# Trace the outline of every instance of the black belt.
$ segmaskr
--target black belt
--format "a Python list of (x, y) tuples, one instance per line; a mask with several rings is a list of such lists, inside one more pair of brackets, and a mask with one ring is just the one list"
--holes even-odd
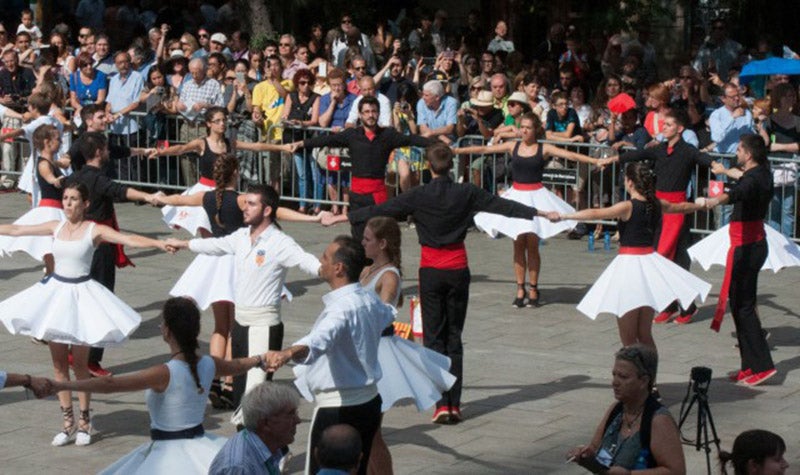
[(383, 330), (381, 334), (381, 337), (392, 336), (396, 335), (395, 334), (393, 323), (385, 328)]
[(83, 276), (70, 278), (71, 277), (66, 277), (53, 273), (44, 277), (41, 281), (41, 283), (45, 284), (52, 278), (61, 282), (74, 284), (86, 282), (91, 280), (91, 276), (87, 275)]
[(151, 440), (155, 441), (162, 440), (192, 439), (198, 436), (202, 436), (204, 433), (204, 429), (202, 424), (197, 425), (197, 426), (187, 429), (176, 431), (165, 431), (157, 429), (150, 429)]

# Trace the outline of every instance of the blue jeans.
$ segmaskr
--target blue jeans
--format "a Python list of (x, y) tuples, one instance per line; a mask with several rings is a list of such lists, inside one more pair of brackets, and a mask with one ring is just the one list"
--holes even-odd
[(788, 186), (775, 186), (774, 193), (771, 202), (768, 223), (769, 225), (780, 232), (787, 237), (792, 237), (794, 232), (794, 218), (795, 210), (794, 206), (795, 200), (795, 191), (796, 189), (794, 185)]
[[(298, 196), (301, 200), (298, 205), (304, 209), (308, 203), (302, 199), (308, 198), (308, 189), (310, 184), (312, 188), (312, 196), (314, 200), (321, 200), (322, 196), (322, 185), (321, 176), (319, 168), (310, 155), (305, 153), (296, 153), (293, 155), (298, 183)], [(319, 206), (318, 202), (315, 206)]]

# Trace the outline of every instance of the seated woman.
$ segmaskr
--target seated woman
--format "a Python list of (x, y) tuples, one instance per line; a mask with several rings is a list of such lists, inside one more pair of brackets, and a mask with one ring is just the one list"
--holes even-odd
[(685, 461), (678, 427), (666, 407), (662, 406), (651, 393), (657, 370), (657, 353), (650, 347), (638, 343), (619, 350), (615, 356), (612, 386), (617, 403), (611, 406), (598, 426), (590, 443), (576, 447), (568, 453), (568, 458), (595, 473), (623, 474), (635, 470), (653, 468), (663, 469), (658, 473), (681, 474), (686, 473)]
[(176, 297), (166, 301), (162, 310), (161, 333), (171, 355), (168, 361), (131, 374), (73, 381), (51, 381), (52, 392), (75, 390), (100, 393), (109, 393), (145, 390), (145, 398), (151, 420), (150, 427), (151, 441), (143, 444), (101, 472), (105, 474), (201, 473), (206, 473), (215, 455), (226, 442), (225, 438), (205, 433), (203, 426), (207, 395), (214, 377), (241, 374), (254, 367), (263, 367), (263, 355), (226, 361), (220, 358), (199, 354), (200, 313), (196, 305), (188, 298)]
[(727, 475), (726, 465), (730, 462), (734, 470), (734, 475), (749, 475), (784, 474), (789, 465), (784, 458), (786, 447), (784, 440), (777, 434), (764, 430), (755, 429), (743, 432), (737, 436), (734, 442), (732, 452), (721, 451), (719, 455), (722, 475)]

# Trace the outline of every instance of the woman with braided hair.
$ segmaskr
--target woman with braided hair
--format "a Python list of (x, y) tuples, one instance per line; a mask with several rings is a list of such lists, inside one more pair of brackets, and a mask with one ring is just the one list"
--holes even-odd
[[(219, 358), (224, 358), (229, 344), (229, 336), (235, 314), (234, 307), (234, 255), (217, 256), (198, 254), (170, 291), (170, 295), (191, 297), (203, 311), (211, 305), (214, 316), (215, 323), (210, 342), (210, 355)], [(239, 161), (234, 155), (225, 154), (219, 156), (214, 163), (213, 174), (215, 185), (213, 190), (187, 195), (156, 196), (157, 201), (166, 205), (202, 207), (210, 224), (212, 237), (226, 236), (244, 226), (242, 210), (244, 206), (244, 196), (235, 191), (239, 180)], [(219, 381), (215, 381), (209, 395), (215, 408), (233, 408), (230, 383), (225, 381), (225, 388)], [(281, 220), (318, 222), (322, 216), (310, 216), (285, 208), (278, 208), (277, 215)]]
[(647, 164), (635, 161), (625, 168), (625, 188), (631, 199), (606, 208), (588, 209), (573, 213), (560, 215), (560, 219), (583, 220), (617, 219), (620, 232), (620, 253), (609, 265), (578, 305), (577, 309), (593, 320), (600, 313), (607, 312), (618, 316), (618, 328), (623, 346), (640, 343), (656, 349), (651, 330), (654, 310), (660, 311), (676, 300), (687, 306), (698, 297), (704, 301), (711, 286), (654, 251), (653, 246), (655, 233), (663, 213), (691, 213), (703, 208), (704, 204), (688, 203), (671, 203), (655, 197), (654, 174)]
[(171, 355), (169, 361), (130, 374), (75, 381), (52, 382), (53, 391), (73, 390), (103, 393), (127, 392), (146, 390), (145, 397), (150, 417), (150, 440), (100, 472), (106, 474), (200, 473), (207, 473), (213, 459), (227, 439), (204, 432), (203, 423), (207, 395), (214, 377), (241, 374), (255, 367), (264, 367), (264, 356), (260, 355), (228, 361), (208, 355), (198, 356), (200, 324), (200, 312), (196, 305), (186, 297), (171, 298), (164, 304), (160, 329)]

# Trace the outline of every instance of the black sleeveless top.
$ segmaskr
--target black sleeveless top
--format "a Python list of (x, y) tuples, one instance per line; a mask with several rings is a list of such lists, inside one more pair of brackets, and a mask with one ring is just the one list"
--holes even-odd
[(543, 155), (543, 144), (538, 144), (536, 155), (528, 157), (522, 157), (518, 155), (521, 142), (517, 142), (513, 150), (511, 160), (511, 166), (513, 181), (519, 183), (523, 183), (527, 184), (538, 183), (542, 182), (542, 175), (545, 165), (545, 161)]
[(211, 225), (213, 237), (221, 237), (232, 233), (244, 226), (243, 219), (243, 214), (237, 202), (238, 192), (231, 190), (224, 190), (223, 193), (221, 209), (219, 215), (222, 226), (217, 223), (216, 191), (209, 191), (204, 194), (203, 199), (203, 207), (209, 219)]
[[(289, 94), (291, 99), (291, 108), (286, 119), (292, 120), (305, 121), (311, 120), (311, 110), (314, 102), (319, 95), (313, 92), (308, 99), (303, 103), (300, 102), (299, 93), (295, 91)], [(286, 130), (292, 141), (297, 141), (310, 137), (306, 132), (293, 128), (287, 128)]]
[[(211, 150), (209, 145), (208, 138), (206, 138), (204, 151), (199, 160), (199, 172), (202, 177), (213, 180), (213, 175), (214, 163), (219, 155)], [(226, 152), (230, 151), (230, 145), (229, 141), (226, 137), (224, 141), (226, 148)]]
[(63, 190), (54, 186), (46, 181), (43, 176), (39, 173), (38, 164), (43, 161), (47, 162), (56, 178), (60, 178), (63, 174), (60, 169), (46, 159), (44, 158), (39, 158), (37, 162), (36, 175), (39, 187), (41, 191), (41, 199), (54, 199), (61, 202), (63, 194)]
[(633, 206), (630, 219), (626, 221), (619, 220), (618, 225), (620, 236), (620, 246), (629, 247), (649, 247), (654, 245), (655, 239), (655, 231), (661, 219), (661, 211), (660, 204), (653, 205), (650, 213), (647, 212), (648, 202), (632, 199), (630, 200)]

